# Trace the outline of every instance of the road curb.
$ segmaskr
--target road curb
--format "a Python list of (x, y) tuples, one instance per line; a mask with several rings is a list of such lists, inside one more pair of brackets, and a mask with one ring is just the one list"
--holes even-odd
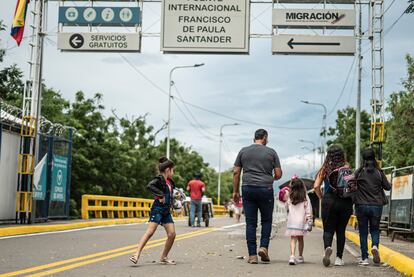
[[(414, 276), (414, 259), (407, 256), (389, 248), (380, 244), (380, 249), (381, 261), (388, 264), (399, 272), (405, 275), (410, 276)], [(359, 234), (351, 231), (346, 231), (346, 238), (354, 243), (360, 247)], [(316, 226), (323, 228), (322, 222), (320, 220), (316, 220), (315, 223)], [(368, 240), (368, 248), (371, 249), (371, 240)]]
[(141, 223), (149, 221), (147, 218), (140, 218), (138, 219), (117, 219), (111, 220), (93, 221), (73, 223), (58, 224), (44, 225), (20, 226), (16, 227), (10, 227), (0, 228), (0, 237), (20, 235), (48, 232), (57, 231), (62, 231), (66, 230), (79, 229), (90, 227), (108, 226), (111, 225), (126, 224)]

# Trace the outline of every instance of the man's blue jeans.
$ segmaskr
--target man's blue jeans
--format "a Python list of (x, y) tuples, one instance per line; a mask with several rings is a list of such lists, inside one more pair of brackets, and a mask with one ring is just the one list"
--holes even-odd
[(197, 210), (197, 225), (200, 225), (202, 216), (202, 201), (200, 200), (191, 200), (190, 207), (190, 225), (193, 226), (194, 226), (195, 220), (196, 212)]
[(272, 226), (272, 220), (274, 205), (274, 192), (272, 187), (260, 187), (243, 185), (242, 188), (243, 205), (246, 221), (246, 237), (249, 255), (248, 256), (257, 255), (257, 248), (256, 233), (258, 218), (258, 211), (260, 210), (262, 230), (261, 231), (261, 236), (260, 247), (268, 248), (269, 244)]
[(383, 205), (356, 205), (355, 208), (358, 224), (360, 240), (361, 248), (361, 255), (362, 259), (368, 259), (368, 241), (367, 243), (368, 235), (368, 228), (371, 235), (372, 241), (372, 246), (376, 246), (379, 247), (380, 235), (380, 222), (382, 213)]

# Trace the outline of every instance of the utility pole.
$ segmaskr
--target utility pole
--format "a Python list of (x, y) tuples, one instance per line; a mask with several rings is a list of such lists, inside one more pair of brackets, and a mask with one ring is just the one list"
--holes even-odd
[(222, 152), (223, 134), (223, 128), (229, 126), (236, 126), (241, 125), (238, 123), (235, 123), (231, 124), (223, 124), (220, 128), (220, 132), (219, 151), (219, 165), (218, 180), (217, 201), (217, 205), (220, 205), (221, 193), (221, 172), (222, 156)]
[(355, 146), (356, 144), (355, 153), (355, 168), (358, 168), (360, 165), (361, 142), (361, 105), (362, 83), (362, 40), (362, 5), (363, 4), (359, 3), (359, 15), (358, 38), (358, 87), (357, 92), (356, 115), (356, 129)]

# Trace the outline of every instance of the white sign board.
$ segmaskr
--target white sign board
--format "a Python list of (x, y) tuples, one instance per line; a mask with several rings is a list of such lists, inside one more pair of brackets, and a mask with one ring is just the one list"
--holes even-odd
[(328, 54), (337, 55), (353, 55), (356, 49), (354, 36), (334, 36), (312, 35), (284, 35), (276, 35), (272, 37), (272, 52), (275, 54), (315, 54), (330, 55)]
[[(288, 4), (323, 4), (323, 1), (317, 0), (277, 0), (279, 1), (275, 1), (275, 3)], [(355, 4), (356, 0), (329, 0), (331, 1), (327, 1), (327, 4)]]
[(273, 9), (272, 20), (273, 26), (283, 27), (287, 27), (291, 26), (299, 28), (315, 27), (338, 28), (348, 28), (353, 29), (355, 26), (356, 18), (354, 9), (285, 9)]
[(162, 0), (162, 20), (161, 43), (161, 50), (165, 52), (172, 52), (195, 53), (199, 52), (222, 53), (249, 53), (249, 33), (250, 11), (250, 4), (249, 0), (220, 0), (210, 1), (188, 0)]
[(408, 175), (404, 176), (394, 177), (392, 181), (392, 192), (391, 199), (394, 200), (407, 200), (412, 199), (413, 195), (413, 175)]
[(65, 51), (82, 51), (125, 52), (140, 52), (140, 34), (136, 33), (58, 33), (58, 49)]

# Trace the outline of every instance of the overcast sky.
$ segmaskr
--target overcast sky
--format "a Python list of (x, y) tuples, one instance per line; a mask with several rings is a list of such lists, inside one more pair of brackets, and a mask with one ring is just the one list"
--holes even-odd
[[(168, 97), (137, 73), (137, 69), (163, 90), (168, 92), (168, 75), (173, 66), (205, 63), (204, 67), (176, 70), (173, 78), (182, 98), (201, 107), (242, 120), (263, 123), (256, 125), (243, 123), (239, 126), (224, 128), (223, 167), (227, 169), (231, 167), (240, 148), (250, 144), (255, 130), (268, 125), (295, 128), (309, 128), (296, 130), (272, 128), (267, 127), (270, 134), (270, 145), (279, 153), (285, 173), (284, 180), (295, 174), (301, 175), (312, 167), (313, 155), (301, 148), (302, 144), (298, 140), (302, 138), (320, 143), (319, 134), (322, 116), (322, 108), (299, 103), (301, 99), (324, 103), (329, 111), (355, 105), (356, 93), (356, 66), (352, 71), (339, 104), (335, 106), (355, 57), (348, 56), (289, 56), (271, 55), (271, 38), (251, 38), (249, 55), (174, 55), (161, 54), (159, 37), (143, 37), (142, 42), (142, 53), (121, 54), (132, 64), (128, 64), (118, 53), (70, 53), (57, 51), (56, 41), (58, 4), (50, 1), (48, 16), (48, 34), (44, 63), (44, 77), (46, 85), (60, 91), (65, 98), (73, 100), (76, 91), (82, 90), (89, 97), (98, 92), (104, 94), (104, 102), (108, 115), (113, 108), (120, 115), (137, 116), (148, 113), (148, 123), (159, 129), (167, 118)], [(218, 168), (218, 137), (220, 125), (235, 121), (182, 104), (178, 101), (177, 106), (173, 103), (172, 118), (172, 135), (197, 151), (214, 167)], [(414, 14), (405, 14), (385, 39), (385, 89), (387, 97), (391, 92), (401, 89), (400, 80), (407, 74), (404, 57), (407, 53), (414, 54)], [(28, 40), (24, 40), (20, 47), (15, 47), (15, 41), (4, 31), (1, 35), (2, 47), (9, 49), (2, 67), (15, 63), (27, 74), (29, 53)], [(271, 4), (253, 4), (251, 12), (251, 33), (271, 34)], [(160, 33), (160, 3), (144, 4), (143, 15), (143, 29), (145, 33)], [(370, 87), (370, 52), (365, 52), (363, 68), (363, 108), (369, 111)], [(385, 16), (385, 28), (391, 25), (407, 7), (407, 1), (396, 0)], [(1, 0), (0, 17), (6, 25), (11, 25), (16, 0)], [(328, 115), (328, 124), (332, 126), (336, 118), (335, 112)], [(369, 42), (363, 41), (363, 51), (369, 48)], [(167, 133), (163, 132), (158, 135), (159, 140)], [(198, 122), (195, 122), (187, 109), (191, 112)], [(131, 31), (120, 28), (120, 32)], [(386, 7), (392, 2), (387, 0)], [(25, 35), (29, 35), (28, 27)]]

